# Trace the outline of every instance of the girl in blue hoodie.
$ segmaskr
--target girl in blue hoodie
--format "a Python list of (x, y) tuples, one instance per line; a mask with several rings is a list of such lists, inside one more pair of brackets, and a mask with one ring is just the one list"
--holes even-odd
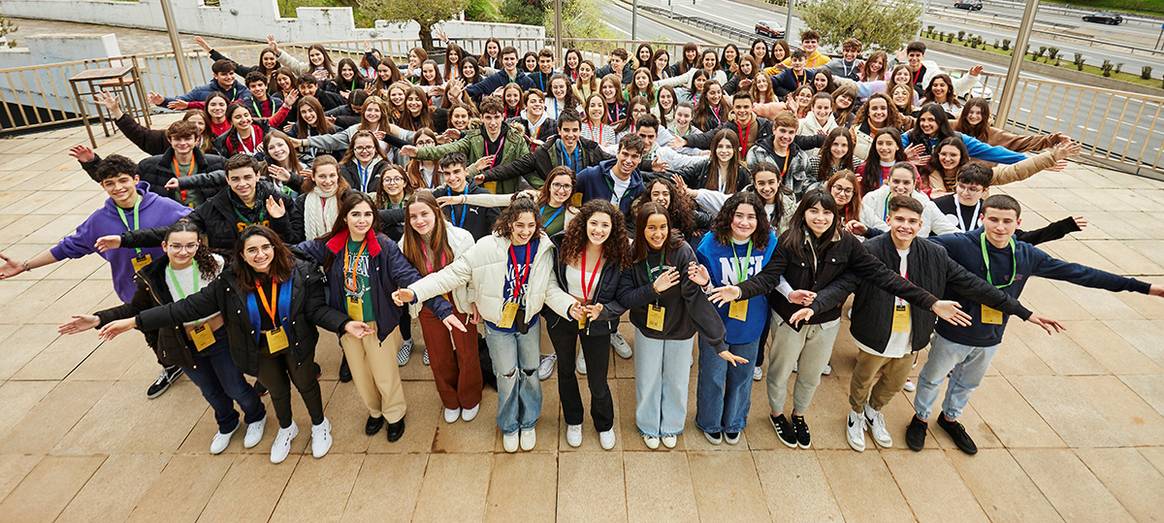
[[(726, 330), (726, 350), (718, 352), (700, 338), (695, 423), (713, 445), (718, 445), (725, 439), (730, 444), (736, 444), (745, 425), (750, 402), (752, 376), (759, 345), (768, 312), (767, 296), (762, 294), (746, 300), (737, 301), (717, 308)], [(753, 192), (741, 192), (729, 197), (713, 222), (710, 233), (704, 236), (695, 253), (700, 265), (688, 270), (692, 281), (706, 288), (738, 284), (762, 269), (772, 256), (777, 244), (775, 233), (771, 229), (763, 201)]]

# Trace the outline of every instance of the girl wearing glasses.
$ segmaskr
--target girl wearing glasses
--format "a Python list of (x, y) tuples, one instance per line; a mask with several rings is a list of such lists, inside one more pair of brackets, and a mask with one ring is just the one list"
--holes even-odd
[(370, 131), (358, 131), (353, 135), (351, 147), (346, 153), (341, 161), (340, 175), (349, 185), (352, 189), (367, 194), (374, 194), (381, 183), (380, 180), (389, 163), (388, 159), (378, 147), (375, 135)]

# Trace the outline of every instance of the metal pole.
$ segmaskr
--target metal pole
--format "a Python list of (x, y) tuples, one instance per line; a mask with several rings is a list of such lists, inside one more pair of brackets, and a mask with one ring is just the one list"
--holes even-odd
[(792, 35), (792, 27), (793, 5), (794, 0), (786, 0), (787, 4), (785, 30), (785, 35), (784, 40), (790, 44), (793, 42)]
[(1027, 0), (1022, 19), (1020, 24), (998, 108), (996, 115), (996, 122), (999, 127), (1004, 127), (1007, 121), (1023, 62), (1025, 58), (1025, 50), (1028, 45), (1035, 17), (1038, 10), (1039, 0)]
[(184, 90), (189, 92), (192, 88), (190, 78), (175, 22), (174, 21), (170, 0), (160, 0), (164, 19), (171, 44), (175, 56), (175, 60), (180, 81)]
[(631, 40), (633, 41), (637, 39), (637, 8), (638, 0), (633, 0), (632, 5), (632, 21)]
[(556, 56), (563, 60), (565, 64), (562, 42), (562, 33), (561, 0), (554, 0), (554, 43)]
[(920, 18), (919, 23), (918, 29), (915, 35), (915, 39), (920, 39), (921, 37), (922, 28), (924, 25), (926, 14), (929, 8), (929, 0), (923, 0), (923, 11)]

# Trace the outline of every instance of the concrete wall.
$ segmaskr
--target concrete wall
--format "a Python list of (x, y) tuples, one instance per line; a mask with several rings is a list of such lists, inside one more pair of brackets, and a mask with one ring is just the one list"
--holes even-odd
[[(281, 18), (278, 13), (277, 0), (221, 0), (221, 6), (203, 6), (201, 0), (171, 0), (180, 32), (264, 41), (267, 34), (274, 34), (279, 41), (322, 41), (327, 40), (416, 38), (418, 27), (416, 23), (398, 24), (378, 23), (375, 29), (356, 29), (351, 8), (297, 8), (297, 18)], [(164, 30), (164, 20), (158, 0), (144, 0), (137, 2), (102, 0), (3, 0), (0, 9), (6, 16)], [(459, 38), (544, 38), (544, 27), (451, 20), (441, 24), (446, 32)]]
[(0, 47), (0, 68), (4, 68), (53, 63), (87, 59), (120, 56), (121, 51), (115, 34), (111, 33), (103, 35), (79, 34), (70, 34), (52, 35), (38, 34), (21, 37), (19, 41), (24, 47), (11, 48), (7, 47)]
[[(34, 35), (23, 37), (18, 41), (27, 47), (12, 48), (0, 47), (0, 69), (122, 56), (115, 34), (101, 35), (86, 34)], [(87, 68), (108, 67), (109, 61), (89, 64), (76, 64), (45, 69), (39, 68), (11, 72), (0, 75), (0, 95), (5, 101), (27, 106), (25, 110), (30, 115), (33, 107), (58, 111), (74, 112), (76, 108), (68, 78)], [(89, 114), (94, 114), (95, 108), (90, 98), (84, 97), (82, 101), (87, 105)], [(10, 107), (14, 114), (18, 111)]]

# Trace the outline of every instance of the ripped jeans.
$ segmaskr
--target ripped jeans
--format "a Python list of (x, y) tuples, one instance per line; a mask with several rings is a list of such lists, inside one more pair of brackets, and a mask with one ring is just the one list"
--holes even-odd
[(536, 374), (540, 360), (540, 325), (534, 324), (526, 335), (516, 332), (500, 332), (487, 325), (485, 336), (497, 380), (498, 402), (497, 424), (502, 433), (512, 433), (522, 429), (529, 429), (535, 426), (540, 415), (542, 404), (542, 394), (539, 380)]

